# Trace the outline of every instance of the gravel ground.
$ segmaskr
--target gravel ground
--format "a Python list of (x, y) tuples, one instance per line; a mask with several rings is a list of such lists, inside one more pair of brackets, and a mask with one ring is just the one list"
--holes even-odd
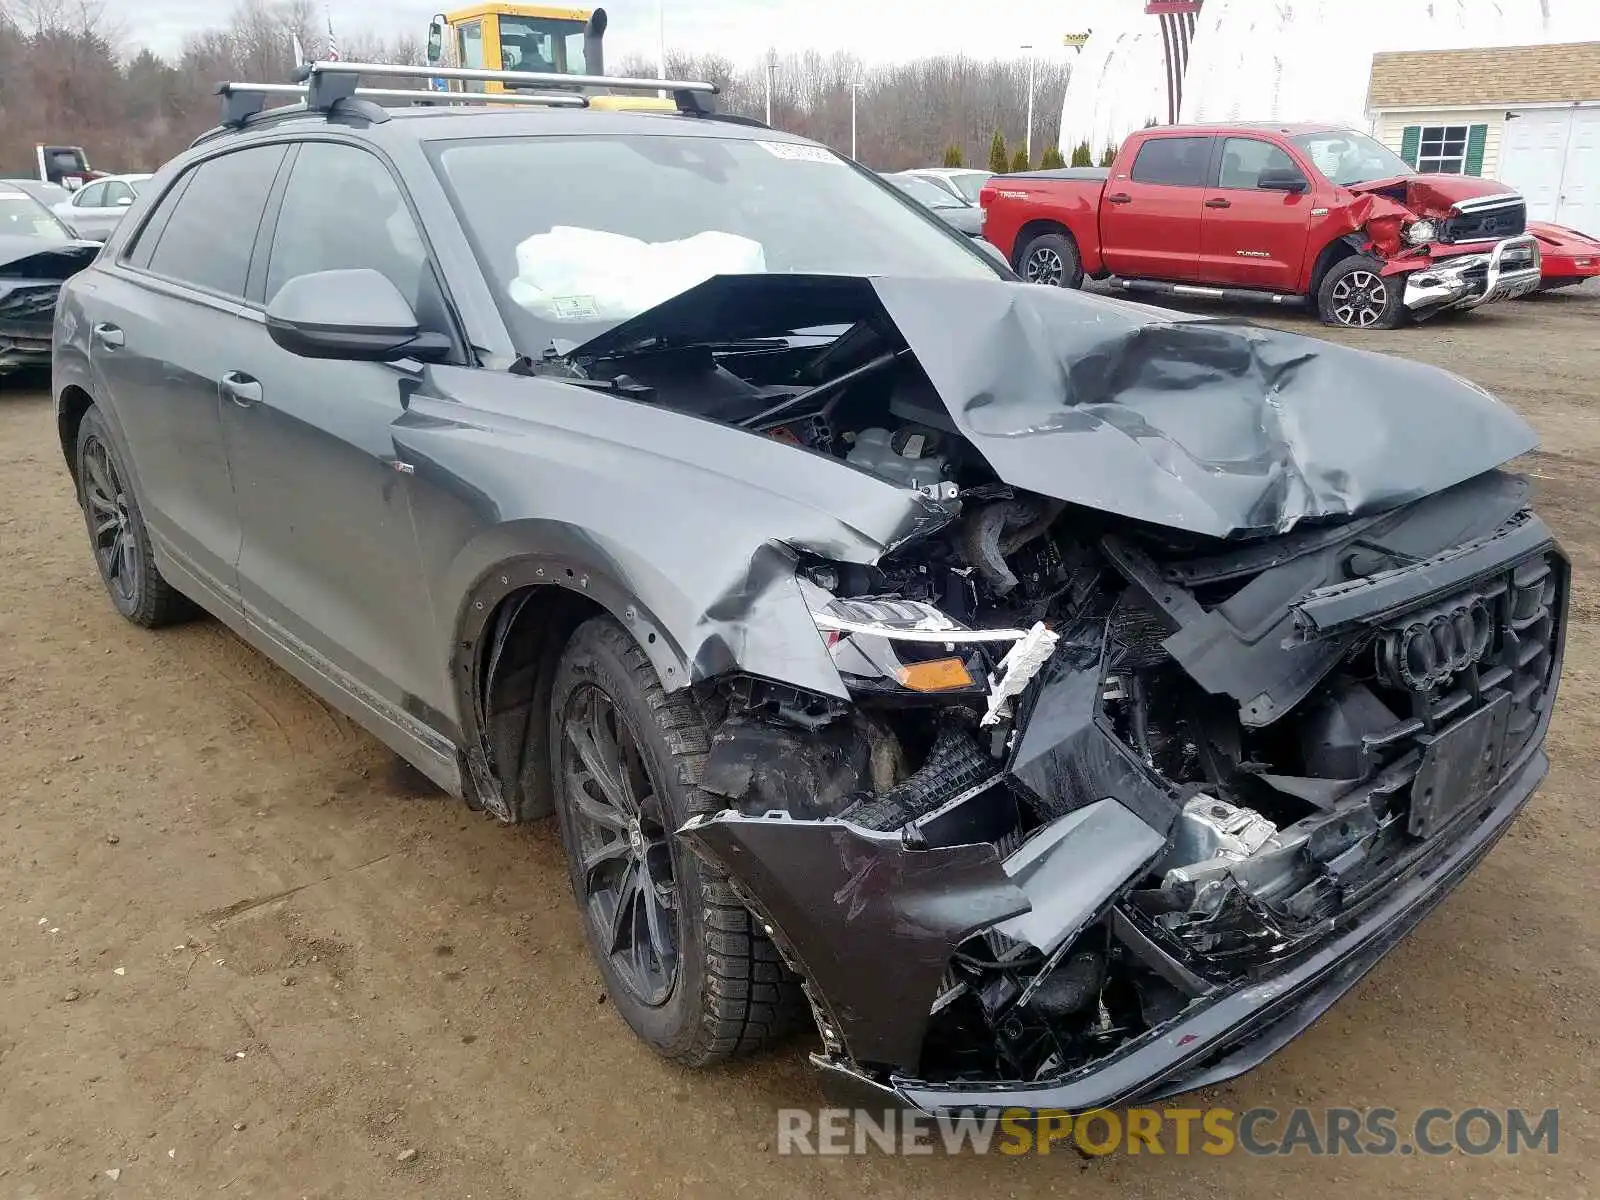
[[(102, 593), (54, 437), (48, 395), (11, 384), (0, 396), (0, 746), (8, 780), (0, 792), (0, 1197), (151, 1196), (369, 1197), (717, 1196), (788, 1197), (1268, 1197), (1312, 1195), (1575, 1197), (1600, 1194), (1594, 1121), (1600, 917), (1595, 908), (1597, 729), (1597, 468), (1600, 458), (1600, 292), (1591, 287), (1401, 331), (1342, 339), (1446, 366), (1502, 394), (1537, 426), (1545, 446), (1528, 460), (1543, 510), (1577, 563), (1576, 597), (1549, 781), (1500, 846), (1441, 908), (1307, 1034), (1257, 1071), (1196, 1098), (1199, 1106), (1388, 1105), (1407, 1115), (1428, 1106), (1561, 1106), (1560, 1155), (1513, 1159), (1244, 1157), (794, 1158), (775, 1152), (776, 1109), (822, 1103), (805, 1059), (809, 1039), (729, 1069), (691, 1075), (653, 1058), (610, 1011), (586, 952), (551, 825), (505, 830), (441, 797), (360, 730), (210, 620), (154, 635), (121, 622)], [(1319, 333), (1307, 318), (1250, 311), (1249, 316)]]

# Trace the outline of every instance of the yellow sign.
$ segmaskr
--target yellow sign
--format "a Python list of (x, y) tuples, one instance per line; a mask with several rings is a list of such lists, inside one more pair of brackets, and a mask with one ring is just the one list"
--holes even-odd
[(1083, 32), (1085, 33), (1068, 34), (1063, 37), (1063, 45), (1069, 47), (1082, 48), (1090, 38), (1091, 32)]

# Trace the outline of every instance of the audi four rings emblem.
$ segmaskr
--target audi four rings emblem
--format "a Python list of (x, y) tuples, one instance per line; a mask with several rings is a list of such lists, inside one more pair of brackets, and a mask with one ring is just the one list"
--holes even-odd
[(1482, 599), (1474, 600), (1422, 617), (1404, 626), (1387, 631), (1378, 644), (1379, 664), (1385, 675), (1396, 685), (1418, 692), (1429, 692), (1483, 657), (1490, 645), (1494, 626), (1491, 612)]

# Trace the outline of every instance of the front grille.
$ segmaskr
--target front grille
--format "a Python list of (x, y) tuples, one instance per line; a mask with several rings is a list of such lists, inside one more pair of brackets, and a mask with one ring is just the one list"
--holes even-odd
[[(1423, 613), (1400, 618), (1384, 627), (1374, 645), (1376, 680), (1394, 707), (1402, 710), (1405, 694), (1411, 697), (1411, 715), (1389, 729), (1362, 739), (1372, 767), (1407, 749), (1417, 747), (1488, 706), (1506, 705), (1504, 734), (1493, 741), (1493, 761), (1484, 764), (1482, 783), (1489, 784), (1509, 776), (1534, 738), (1553, 698), (1566, 572), (1558, 553), (1551, 551), (1485, 577)], [(1472, 642), (1470, 654), (1461, 652), (1465, 641)]]
[(53, 315), (61, 287), (59, 282), (41, 286), (13, 288), (0, 302), (0, 317), (17, 320)]
[(1503, 239), (1524, 233), (1526, 228), (1526, 206), (1521, 201), (1452, 216), (1443, 221), (1440, 231), (1440, 240), (1450, 243)]

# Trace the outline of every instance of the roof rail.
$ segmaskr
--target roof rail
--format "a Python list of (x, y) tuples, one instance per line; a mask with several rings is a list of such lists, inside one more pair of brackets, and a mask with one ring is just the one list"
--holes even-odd
[[(719, 93), (719, 87), (711, 82), (582, 75), (403, 64), (378, 64), (340, 61), (317, 61), (299, 67), (295, 76), (307, 84), (309, 108), (326, 109), (336, 100), (355, 94), (357, 81), (361, 76), (453, 80), (465, 82), (497, 82), (514, 87), (540, 86), (565, 88), (576, 87), (642, 92), (671, 91), (679, 111), (688, 115), (714, 115), (713, 97)], [(435, 94), (451, 102), (482, 93), (450, 92)], [(493, 95), (485, 102), (492, 103), (520, 93), (510, 92)]]
[[(491, 94), (477, 93), (442, 93), (420, 89), (357, 88), (350, 90), (347, 98), (372, 101), (401, 100), (421, 105), (451, 103), (485, 103), (575, 108), (588, 106), (588, 98), (576, 93), (535, 94), (525, 93)], [(304, 102), (303, 106), (283, 106), (304, 111), (326, 111), (332, 108), (332, 102), (319, 107), (309, 103), (310, 86), (304, 83), (273, 83), (225, 82), (217, 86), (216, 91), (223, 99), (223, 115), (221, 124), (225, 127), (240, 127), (264, 109), (267, 98), (275, 96), (296, 97)]]

